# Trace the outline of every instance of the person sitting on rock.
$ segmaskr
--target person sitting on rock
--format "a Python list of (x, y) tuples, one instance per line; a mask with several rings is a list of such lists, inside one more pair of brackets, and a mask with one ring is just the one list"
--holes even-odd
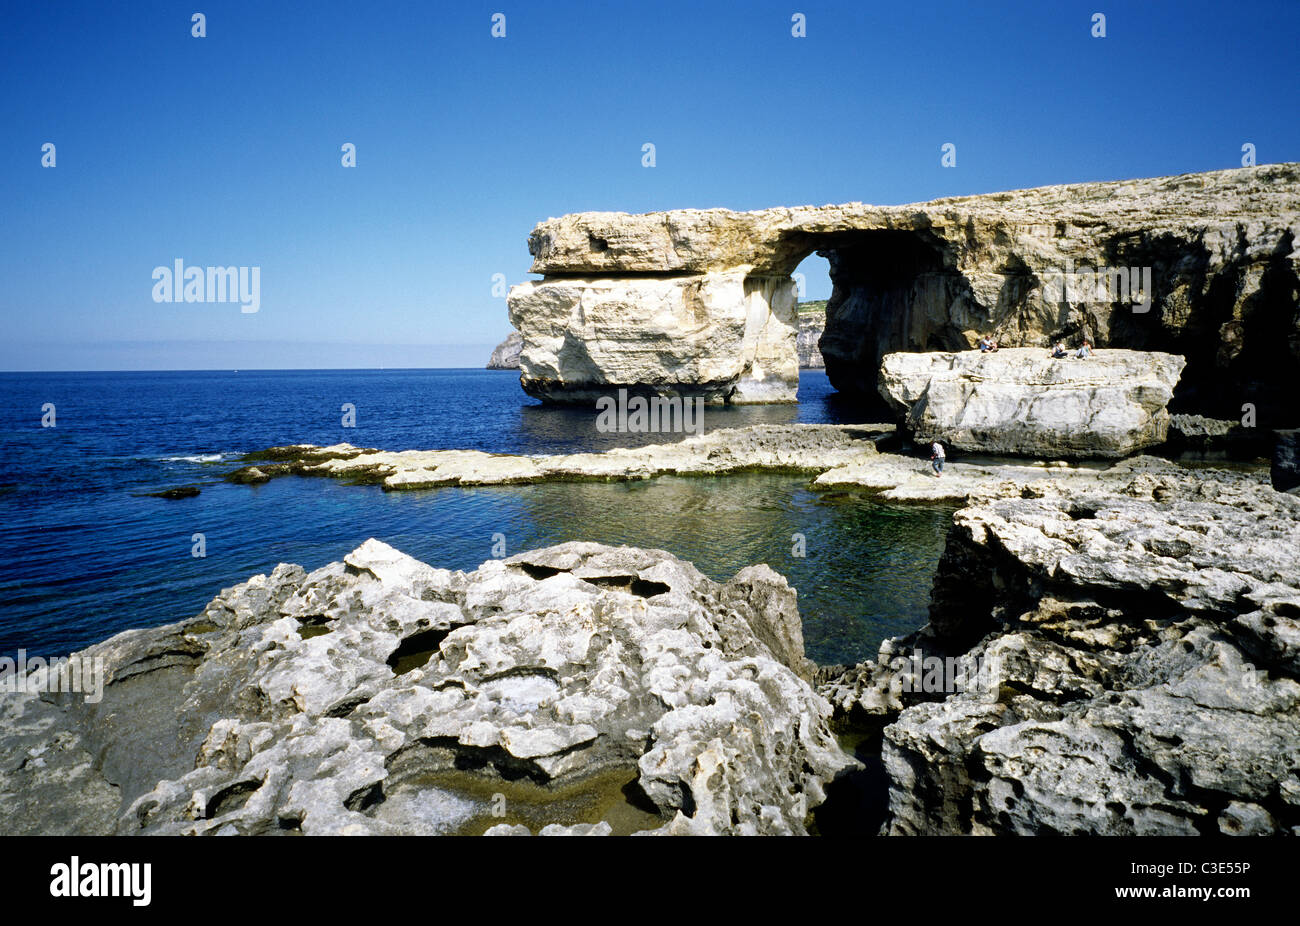
[(1068, 353), (1063, 343), (1058, 341), (1053, 350), (1051, 356), (1055, 359), (1061, 359), (1067, 357)]
[(987, 336), (981, 336), (978, 342), (978, 347), (981, 352), (988, 352), (995, 349), (992, 340)]
[(1086, 338), (1076, 352), (1076, 357), (1079, 359), (1086, 359), (1091, 356), (1092, 350), (1090, 342)]
[(930, 459), (936, 478), (942, 477), (942, 472), (945, 461), (945, 453), (942, 444), (937, 441), (933, 441), (931, 448), (931, 455)]

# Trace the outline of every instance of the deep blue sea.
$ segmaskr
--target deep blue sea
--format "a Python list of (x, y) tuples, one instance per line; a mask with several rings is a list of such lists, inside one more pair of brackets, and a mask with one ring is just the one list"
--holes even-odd
[[(385, 449), (462, 448), (518, 453), (576, 452), (673, 439), (666, 435), (600, 434), (592, 410), (544, 407), (521, 393), (516, 372), (479, 369), (77, 373), (0, 373), (0, 428), (4, 449), (0, 474), (0, 655), (66, 653), (128, 628), (162, 624), (193, 616), (220, 590), (286, 561), (319, 568), (373, 536), (438, 567), (471, 570), (492, 556), (493, 534), (505, 534), (508, 554), (577, 538), (667, 549), (721, 581), (754, 562), (767, 562), (798, 588), (809, 656), (821, 663), (856, 661), (874, 654), (882, 638), (912, 629), (925, 622), (930, 578), (941, 551), (951, 508), (884, 506), (855, 495), (810, 493), (806, 477), (752, 474), (721, 478), (666, 478), (634, 483), (589, 483), (397, 492), (293, 476), (250, 488), (220, 481), (243, 453), (289, 443), (345, 443)], [(707, 430), (765, 422), (854, 422), (865, 420), (841, 404), (821, 371), (804, 371), (798, 406), (708, 407), (704, 417)], [(202, 487), (199, 497), (170, 500), (144, 494), (191, 483)], [(356, 427), (342, 427), (344, 402), (356, 406)], [(205, 535), (206, 557), (192, 556), (193, 534)], [(806, 557), (793, 556), (794, 533), (805, 536)], [(41, 426), (46, 403), (54, 405), (54, 427)]]

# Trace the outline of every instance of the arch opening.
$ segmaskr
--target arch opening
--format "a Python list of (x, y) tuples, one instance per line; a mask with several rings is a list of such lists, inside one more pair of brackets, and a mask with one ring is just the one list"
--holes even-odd
[(985, 314), (973, 298), (969, 281), (957, 270), (949, 244), (926, 230), (877, 229), (822, 233), (794, 232), (780, 243), (788, 272), (807, 267), (809, 254), (826, 259), (831, 281), (825, 307), (825, 324), (817, 344), (831, 385), (846, 397), (870, 409), (888, 411), (876, 388), (881, 358), (892, 351), (955, 350), (970, 348), (975, 333), (959, 321)]

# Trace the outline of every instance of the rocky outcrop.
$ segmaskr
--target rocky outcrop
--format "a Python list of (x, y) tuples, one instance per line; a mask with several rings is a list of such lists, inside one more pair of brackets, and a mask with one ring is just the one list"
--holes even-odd
[(548, 401), (590, 404), (620, 388), (649, 395), (701, 397), (709, 402), (760, 403), (796, 401), (798, 382), (796, 341), (795, 286), (790, 279), (752, 279), (740, 270), (679, 277), (639, 277), (621, 280), (564, 278), (522, 283), (509, 293), (510, 322), (522, 333), (521, 385), (528, 394)]
[(1120, 457), (1165, 441), (1170, 416), (1166, 409), (1185, 361), (1168, 354), (1099, 349), (1084, 360), (1071, 356), (1057, 360), (1041, 349), (1003, 349), (995, 352), (925, 353), (895, 353), (884, 356), (879, 378), (879, 389), (917, 441), (939, 441), (964, 451), (1040, 456), (1053, 458)]
[(469, 575), (430, 567), (371, 539), (340, 561), (311, 572), (286, 564), (221, 593), (194, 619), (157, 629), (128, 631), (83, 652), (104, 662), (109, 680), (97, 705), (72, 694), (11, 694), (0, 700), (0, 830), (9, 833), (228, 834), (417, 834), (521, 831), (800, 834), (832, 777), (852, 764), (828, 730), (829, 705), (810, 688), (794, 591), (765, 565), (746, 568), (727, 584), (714, 584), (689, 564), (661, 552), (574, 542), (485, 564)]
[(827, 678), (821, 688), (843, 717), (883, 726), (881, 756), (888, 789), (887, 833), (1072, 834), (1300, 833), (1300, 499), (1271, 490), (1259, 476), (1200, 470), (1195, 478), (1166, 462), (1129, 461), (1127, 482), (1104, 491), (1041, 482), (992, 493), (957, 513), (932, 592), (931, 623), (915, 635), (886, 642), (878, 659)]
[(823, 369), (825, 365), (818, 343), (824, 332), (825, 324), (825, 313), (801, 312), (798, 317), (799, 326), (797, 336), (797, 348), (800, 369)]
[(494, 349), (486, 366), (490, 370), (517, 370), (520, 366), (519, 358), (522, 348), (522, 337), (517, 331), (513, 331)]
[(1280, 491), (1293, 491), (1300, 487), (1300, 430), (1285, 430), (1276, 432), (1276, 441), (1272, 456), (1271, 467), (1271, 477), (1273, 486)]
[(1074, 465), (1065, 461), (1026, 461), (1022, 464), (1003, 462), (974, 463), (950, 460), (946, 464), (941, 478), (936, 476), (925, 456), (882, 452), (850, 464), (825, 471), (813, 480), (812, 489), (826, 491), (861, 490), (886, 503), (963, 503), (991, 491), (1015, 492), (1043, 480), (1080, 490), (1111, 491), (1128, 484), (1135, 471), (1157, 467), (1169, 472), (1191, 475), (1168, 461), (1142, 456), (1125, 459), (1103, 469), (1090, 461)]
[(876, 453), (875, 439), (893, 432), (890, 425), (764, 425), (713, 431), (674, 442), (593, 453), (524, 456), (461, 450), (392, 451), (358, 448), (345, 444), (331, 446), (293, 445), (246, 455), (241, 462), (252, 463), (225, 476), (234, 483), (260, 482), (283, 475), (326, 476), (367, 484), (378, 484), (389, 490), (420, 489), (451, 485), (505, 485), (555, 481), (644, 479), (667, 474), (700, 476), (721, 475), (750, 470), (817, 473), (858, 463)]
[(1273, 447), (1273, 432), (1257, 427), (1244, 425), (1238, 420), (1215, 419), (1197, 415), (1178, 414), (1170, 416), (1165, 450), (1172, 454), (1205, 459), (1227, 459), (1250, 460), (1268, 457)]
[(1135, 468), (1171, 467), (1170, 472), (1183, 473), (1175, 464), (1149, 457), (1130, 458), (1103, 468), (1089, 462), (1074, 464), (1065, 461), (985, 462), (949, 461), (938, 479), (924, 455), (879, 451), (877, 443), (894, 442), (892, 425), (763, 425), (713, 432), (678, 442), (571, 455), (527, 456), (488, 454), (477, 451), (385, 451), (342, 444), (329, 447), (302, 445), (280, 447), (245, 456), (245, 465), (224, 477), (232, 482), (256, 484), (287, 475), (332, 477), (353, 484), (378, 484), (389, 490), (424, 489), (442, 486), (502, 485), (562, 481), (650, 479), (660, 475), (712, 476), (741, 472), (803, 473), (814, 477), (810, 488), (821, 491), (859, 490), (883, 501), (904, 503), (961, 502), (992, 489), (1016, 490), (1041, 480), (1097, 491), (1113, 491), (1131, 481)]
[[(1090, 337), (1095, 346), (1179, 353), (1189, 361), (1175, 408), (1234, 418), (1245, 401), (1257, 404), (1263, 427), (1300, 423), (1291, 374), (1300, 359), (1300, 249), (1300, 164), (1281, 164), (1151, 179), (1077, 184), (939, 200), (903, 206), (840, 205), (739, 212), (717, 209), (644, 214), (582, 213), (542, 221), (529, 236), (534, 271), (545, 279), (516, 287), (510, 294), (511, 319), (524, 337), (523, 388), (546, 399), (583, 398), (608, 385), (645, 383), (647, 389), (697, 389), (736, 400), (786, 400), (793, 395), (796, 351), (791, 272), (814, 250), (829, 260), (833, 286), (821, 348), (831, 380), (842, 391), (874, 397), (880, 359), (889, 352), (968, 349), (986, 332), (1005, 346), (1045, 346), (1059, 338)], [(1084, 271), (1114, 270), (1099, 288)]]

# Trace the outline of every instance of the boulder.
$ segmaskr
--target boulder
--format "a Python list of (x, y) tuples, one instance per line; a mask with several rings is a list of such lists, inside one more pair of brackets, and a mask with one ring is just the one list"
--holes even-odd
[(1053, 458), (1121, 457), (1165, 441), (1169, 418), (1166, 408), (1184, 365), (1183, 358), (1167, 354), (1116, 350), (1097, 350), (1087, 359), (1053, 359), (1046, 350), (1022, 348), (952, 353), (896, 353), (885, 356), (879, 376), (879, 389), (917, 441), (938, 441), (969, 452), (1042, 456)]
[(192, 485), (169, 488), (155, 492), (143, 493), (148, 496), (174, 500), (200, 496), (201, 491), (200, 487)]
[(288, 564), (222, 592), (194, 619), (160, 628), (128, 631), (81, 653), (102, 660), (109, 680), (96, 704), (75, 693), (19, 693), (0, 698), (0, 830), (9, 833), (228, 834), (417, 834), (498, 832), (586, 833), (648, 831), (673, 834), (800, 834), (830, 779), (853, 764), (828, 729), (830, 705), (810, 688), (794, 591), (771, 569), (753, 566), (721, 586), (666, 552), (574, 542), (486, 563), (470, 574), (432, 568), (372, 538), (339, 561), (309, 573)]

